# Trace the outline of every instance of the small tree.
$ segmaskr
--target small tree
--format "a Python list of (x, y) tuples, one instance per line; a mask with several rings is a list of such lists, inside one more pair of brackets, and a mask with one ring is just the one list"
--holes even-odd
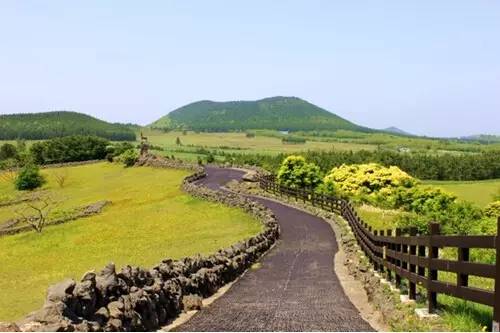
[(46, 182), (45, 178), (41, 175), (39, 167), (32, 163), (28, 163), (22, 168), (20, 170), (15, 180), (15, 185), (16, 189), (21, 190), (33, 190), (42, 186)]
[(67, 180), (68, 176), (68, 170), (65, 168), (60, 168), (60, 169), (53, 172), (53, 175), (56, 181), (60, 188), (63, 188)]
[(294, 188), (316, 188), (322, 181), (319, 167), (313, 163), (307, 163), (302, 156), (291, 155), (284, 160), (278, 172), (278, 182), (284, 185)]
[(48, 217), (55, 205), (55, 203), (50, 196), (34, 196), (24, 203), (24, 207), (21, 209), (15, 212), (22, 217), (23, 221), (30, 225), (36, 232), (41, 233), (48, 220)]
[(176, 140), (176, 145), (182, 145), (181, 141), (179, 137), (177, 137)]

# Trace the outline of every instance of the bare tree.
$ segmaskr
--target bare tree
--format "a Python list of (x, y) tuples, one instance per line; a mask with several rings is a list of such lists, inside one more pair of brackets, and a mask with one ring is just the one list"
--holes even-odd
[(16, 213), (21, 216), (22, 220), (31, 226), (36, 232), (41, 233), (44, 227), (48, 221), (48, 217), (50, 213), (53, 209), (55, 205), (55, 201), (48, 195), (44, 196), (40, 196), (33, 197), (32, 200), (25, 202), (22, 209), (16, 210)]
[(53, 175), (56, 181), (60, 188), (63, 188), (67, 180), (68, 176), (68, 170), (64, 168), (60, 168), (60, 169), (53, 172)]

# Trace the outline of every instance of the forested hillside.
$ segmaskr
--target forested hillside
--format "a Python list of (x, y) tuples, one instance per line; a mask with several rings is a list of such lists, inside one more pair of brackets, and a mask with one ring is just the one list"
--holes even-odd
[(44, 139), (72, 135), (94, 135), (108, 139), (118, 141), (135, 140), (135, 134), (133, 130), (122, 124), (112, 124), (81, 113), (65, 111), (56, 111), (52, 112), (22, 114), (0, 115), (0, 140), (26, 139), (31, 140)]
[(182, 107), (171, 112), (150, 125), (152, 128), (165, 129), (188, 129), (204, 131), (228, 131), (252, 129), (267, 129), (292, 131), (305, 130), (336, 130), (340, 129), (369, 132), (373, 130), (359, 126), (328, 111), (299, 98), (293, 97), (273, 97), (255, 101), (236, 101), (226, 102), (200, 101)]

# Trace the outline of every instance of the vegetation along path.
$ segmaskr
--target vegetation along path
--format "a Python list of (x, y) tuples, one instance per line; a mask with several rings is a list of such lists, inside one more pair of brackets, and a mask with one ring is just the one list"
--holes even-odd
[[(175, 329), (183, 331), (366, 331), (373, 331), (372, 327), (362, 319), (358, 311), (346, 296), (334, 271), (334, 256), (338, 248), (333, 232), (328, 224), (319, 218), (285, 205), (272, 201), (259, 198), (254, 198), (275, 212), (281, 227), (281, 236), (276, 247), (262, 259), (260, 268), (249, 270), (231, 289), (209, 306), (201, 310), (187, 322)], [(232, 179), (241, 179), (243, 172), (227, 169), (207, 168), (207, 177), (200, 182), (213, 189), (218, 189)]]

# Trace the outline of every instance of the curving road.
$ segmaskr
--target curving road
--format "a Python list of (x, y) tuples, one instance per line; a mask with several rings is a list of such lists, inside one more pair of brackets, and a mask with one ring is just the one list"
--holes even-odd
[[(372, 327), (362, 319), (359, 313), (346, 296), (334, 272), (334, 256), (338, 248), (335, 238), (330, 226), (322, 219), (290, 207), (269, 200), (254, 198), (272, 210), (277, 217), (281, 228), (281, 237), (277, 244), (261, 261), (261, 268), (254, 270), (250, 270), (222, 296), (209, 306), (196, 313), (189, 321), (176, 328), (179, 331), (373, 331)], [(207, 168), (207, 177), (199, 182), (210, 188), (218, 189), (232, 179), (240, 179), (244, 172), (229, 169)]]

